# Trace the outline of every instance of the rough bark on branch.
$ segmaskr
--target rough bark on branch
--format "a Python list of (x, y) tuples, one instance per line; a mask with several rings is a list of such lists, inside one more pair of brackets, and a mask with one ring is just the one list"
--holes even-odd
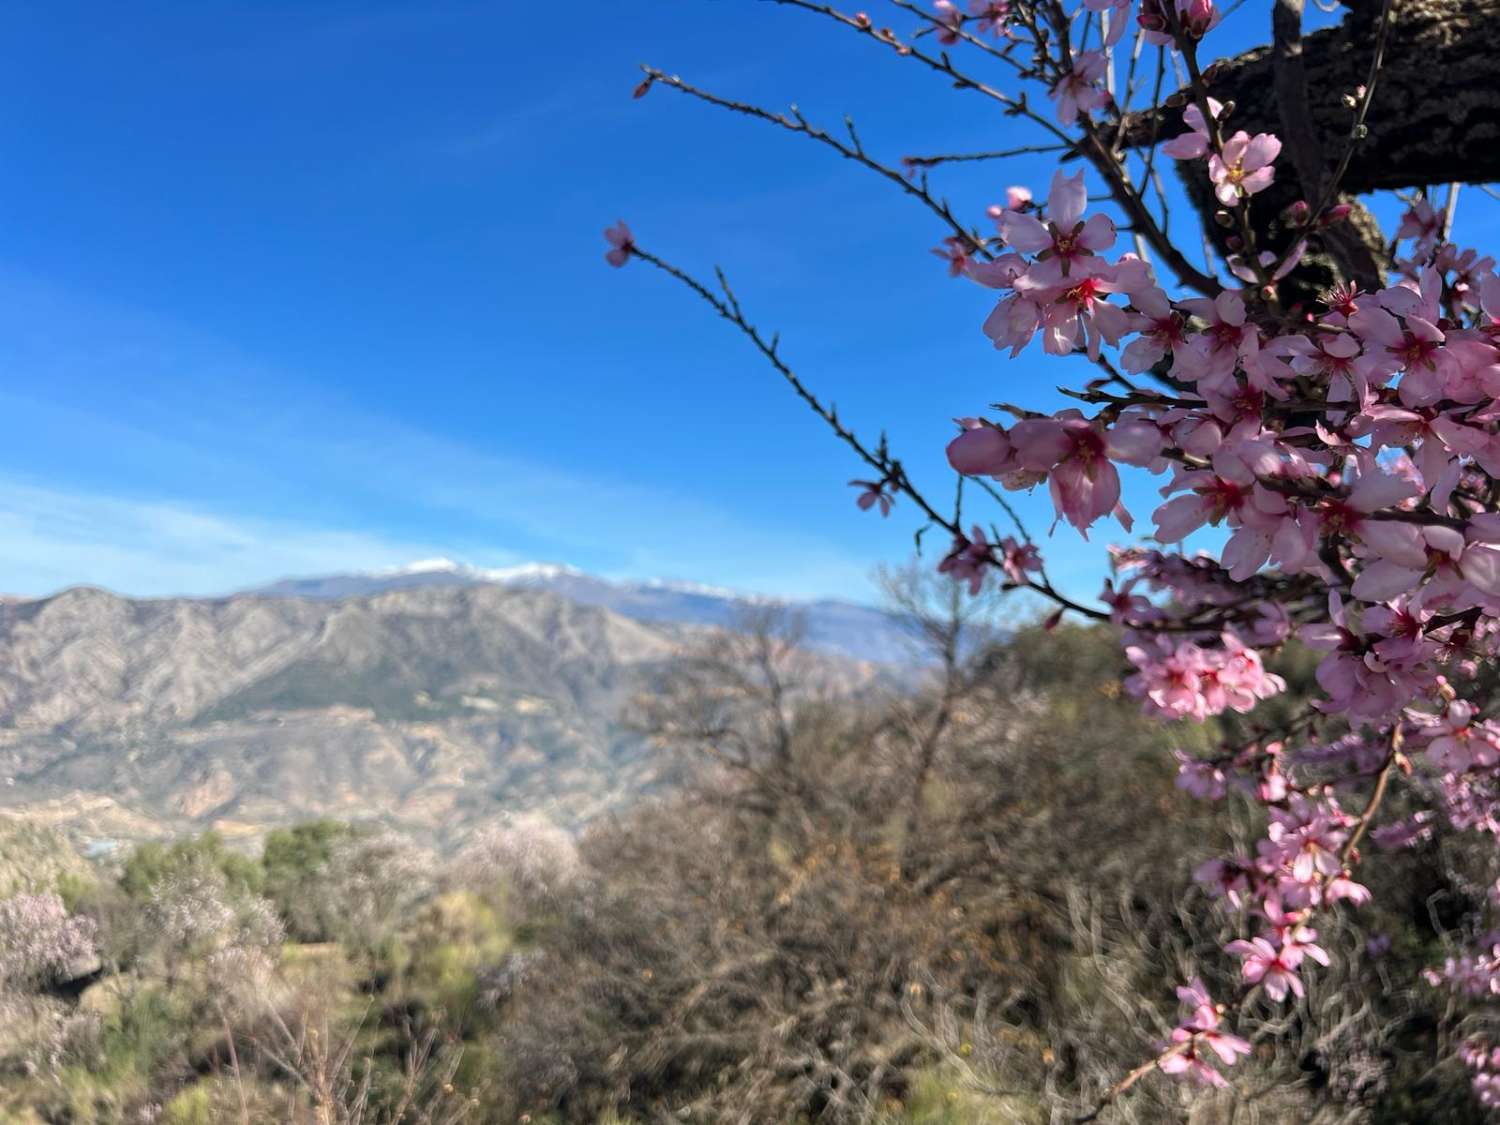
[[(1500, 0), (1393, 0), (1381, 69), (1366, 120), (1368, 135), (1355, 146), (1340, 185), (1342, 199), (1355, 205), (1346, 223), (1317, 235), (1303, 264), (1279, 286), (1284, 301), (1307, 303), (1340, 278), (1357, 281), (1364, 290), (1379, 287), (1386, 262), (1384, 240), (1375, 216), (1351, 197), (1370, 191), (1500, 179)], [(1278, 215), (1298, 197), (1313, 202), (1349, 147), (1354, 114), (1349, 100), (1368, 81), (1383, 0), (1344, 0), (1349, 12), (1337, 27), (1301, 36), (1299, 2), (1278, 0), (1272, 7), (1274, 43), (1217, 63), (1206, 76), (1210, 95), (1233, 107), (1228, 129), (1276, 133), (1289, 142), (1276, 185), (1252, 198), (1251, 213), (1257, 228), (1273, 232), (1272, 246), (1280, 247), (1288, 238)], [(1211, 241), (1224, 253), (1231, 251), (1227, 231), (1212, 220), (1218, 206), (1200, 164), (1189, 162), (1178, 169)], [(1180, 108), (1160, 108), (1134, 115), (1123, 132), (1127, 147), (1183, 132)]]
[[(1342, 188), (1352, 193), (1453, 182), (1484, 183), (1500, 180), (1500, 0), (1395, 0), (1381, 75), (1368, 117), (1370, 133), (1353, 155)], [(1380, 0), (1348, 0), (1349, 12), (1339, 26), (1307, 35), (1302, 41), (1302, 64), (1306, 77), (1310, 126), (1330, 165), (1343, 153), (1353, 115), (1343, 99), (1366, 81)], [(1209, 76), (1208, 91), (1220, 101), (1236, 103), (1229, 127), (1254, 132), (1280, 132), (1280, 109), (1276, 99), (1273, 50), (1267, 45), (1218, 63)], [(1125, 132), (1127, 145), (1144, 145), (1155, 135), (1169, 137), (1183, 131), (1179, 109), (1159, 109), (1134, 115)]]

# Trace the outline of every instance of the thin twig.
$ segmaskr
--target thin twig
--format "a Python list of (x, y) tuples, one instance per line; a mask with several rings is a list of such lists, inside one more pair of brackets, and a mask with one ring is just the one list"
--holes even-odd
[(972, 253), (988, 255), (984, 239), (966, 228), (953, 214), (947, 203), (932, 196), (923, 184), (914, 183), (900, 172), (868, 155), (853, 128), (852, 122), (846, 119), (851, 139), (845, 142), (809, 122), (795, 106), (788, 114), (778, 114), (752, 104), (723, 97), (697, 87), (651, 66), (641, 66), (649, 81), (674, 89), (712, 105), (776, 125), (788, 131), (804, 136), (833, 149), (843, 156), (878, 174), (921, 202), (934, 213), (962, 240)]

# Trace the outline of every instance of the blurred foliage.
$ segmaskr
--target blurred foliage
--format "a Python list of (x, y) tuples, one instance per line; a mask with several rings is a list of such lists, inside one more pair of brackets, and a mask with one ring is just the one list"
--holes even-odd
[[(137, 848), (110, 874), (63, 860), (45, 868), (70, 909), (98, 922), (104, 955), (88, 976), (1, 1001), (0, 1124), (237, 1123), (626, 1125), (666, 1120), (962, 1125), (1066, 1122), (1156, 1047), (1175, 1018), (1172, 983), (1200, 973), (1221, 996), (1237, 991), (1220, 943), (1244, 924), (1195, 887), (1190, 872), (1201, 858), (1252, 842), (1260, 828), (1248, 807), (1232, 829), (1176, 790), (1172, 750), (1199, 754), (1252, 733), (1268, 714), (1176, 728), (1145, 720), (1120, 688), (1126, 668), (1109, 630), (1020, 628), (983, 644), (963, 643), (935, 600), (908, 586), (904, 604), (931, 611), (932, 681), (914, 691), (848, 699), (815, 680), (782, 624), (768, 614), (740, 635), (709, 637), (664, 676), (636, 718), (675, 759), (680, 788), (594, 826), (577, 843), (538, 817), (495, 825), (447, 862), (419, 853), (391, 836), (324, 820), (272, 833), (252, 858), (212, 834)], [(1363, 1123), (1482, 1122), (1451, 1046), (1468, 1025), (1444, 996), (1415, 983), (1494, 883), (1480, 850), (1454, 840), (1379, 856), (1363, 868), (1377, 901), (1320, 927), (1336, 958), (1295, 1008), (1252, 1004), (1240, 1028), (1256, 1045), (1229, 1091), (1202, 1091), (1149, 1077), (1105, 1120), (1196, 1125), (1236, 1122)], [(1278, 669), (1298, 695), (1311, 685), (1312, 657), (1289, 647)]]
[(138, 845), (126, 860), (118, 880), (118, 888), (132, 900), (145, 900), (152, 888), (172, 877), (208, 871), (219, 872), (231, 887), (258, 894), (264, 883), (264, 868), (254, 860), (229, 848), (218, 833), (210, 831), (168, 844), (153, 841)]
[(348, 825), (328, 820), (320, 820), (270, 832), (264, 840), (261, 858), (264, 894), (280, 911), (290, 936), (300, 941), (316, 942), (332, 940), (333, 928), (327, 915), (328, 901), (321, 891), (328, 879), (328, 869), (338, 846), (350, 837), (352, 830)]

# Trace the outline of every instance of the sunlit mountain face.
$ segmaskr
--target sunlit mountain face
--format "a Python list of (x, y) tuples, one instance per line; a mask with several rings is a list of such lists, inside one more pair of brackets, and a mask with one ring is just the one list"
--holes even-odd
[(914, 660), (910, 630), (898, 616), (871, 606), (831, 599), (784, 600), (689, 583), (664, 581), (626, 582), (606, 580), (562, 564), (536, 563), (497, 569), (476, 567), (448, 559), (428, 559), (395, 569), (287, 579), (247, 591), (246, 595), (327, 599), (353, 598), (402, 589), (491, 585), (549, 591), (580, 605), (601, 607), (640, 622), (730, 626), (756, 607), (781, 606), (801, 620), (807, 647), (867, 661), (900, 665)]
[[(538, 810), (562, 824), (579, 825), (670, 784), (674, 761), (626, 718), (632, 700), (652, 692), (702, 634), (765, 602), (726, 593), (652, 584), (614, 584), (554, 566), (487, 572), (447, 563), (427, 562), (384, 574), (331, 576), (216, 598), (132, 598), (81, 586), (47, 598), (0, 601), (0, 808), (63, 829), (85, 848), (212, 829), (248, 844), (271, 828), (315, 818), (382, 822), (443, 848), (501, 813)], [(846, 649), (881, 656), (897, 654), (899, 625), (873, 609), (836, 603), (801, 604), (822, 647), (806, 651), (807, 667), (836, 695), (902, 690), (916, 668), (847, 656)]]

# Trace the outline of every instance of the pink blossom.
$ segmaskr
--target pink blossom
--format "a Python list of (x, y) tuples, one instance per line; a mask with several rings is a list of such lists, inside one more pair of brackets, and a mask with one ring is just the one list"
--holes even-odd
[(1190, 38), (1200, 39), (1218, 23), (1223, 15), (1211, 0), (1141, 0), (1138, 13), (1138, 21), (1147, 41), (1155, 46), (1176, 46), (1165, 7), (1169, 3), (1175, 6), (1177, 23)]
[(934, 4), (935, 14), (934, 18), (938, 41), (947, 47), (959, 42), (961, 28), (964, 17), (951, 0), (935, 0)]
[(1000, 36), (1007, 33), (1007, 26), (1010, 16), (1010, 0), (970, 0), (969, 9), (970, 18), (976, 21), (980, 32)]
[(1500, 728), (1490, 721), (1476, 720), (1473, 705), (1463, 700), (1454, 700), (1447, 705), (1435, 725), (1426, 732), (1427, 742), (1426, 751), (1428, 759), (1444, 773), (1462, 773), (1478, 767), (1487, 768), (1500, 764)]
[[(1181, 160), (1201, 158), (1208, 154), (1210, 146), (1210, 133), (1201, 109), (1197, 103), (1187, 105), (1183, 112), (1184, 121), (1191, 131), (1163, 144), (1162, 151), (1173, 158)], [(1217, 119), (1222, 113), (1223, 107), (1216, 99), (1208, 98), (1207, 102), (1211, 114)]]
[(1461, 373), (1455, 355), (1444, 347), (1446, 335), (1437, 325), (1442, 315), (1435, 302), (1442, 281), (1435, 271), (1425, 271), (1419, 294), (1400, 286), (1385, 290), (1377, 297), (1378, 304), (1367, 305), (1350, 318), (1349, 326), (1365, 347), (1367, 377), (1381, 380), (1395, 372), (1404, 372), (1399, 392), (1402, 402), (1409, 407), (1431, 404), (1442, 398), (1448, 384)]
[(1185, 354), (1174, 368), (1178, 377), (1193, 381), (1223, 384), (1231, 379), (1236, 368), (1253, 356), (1259, 348), (1259, 336), (1254, 326), (1248, 323), (1242, 293), (1225, 289), (1213, 299), (1195, 298), (1179, 302), (1182, 309), (1206, 322), (1206, 330), (1192, 338)]
[(1001, 554), (1000, 564), (1003, 571), (1011, 582), (1021, 585), (1027, 584), (1030, 574), (1042, 572), (1042, 561), (1040, 553), (1034, 544), (1028, 542), (1024, 544), (1008, 537), (1001, 540), (1000, 546)]
[(1088, 528), (1101, 517), (1118, 509), (1120, 492), (1119, 474), (1110, 458), (1143, 465), (1160, 452), (1162, 440), (1155, 428), (1143, 423), (1124, 423), (1109, 431), (1071, 411), (1050, 419), (1027, 419), (1014, 426), (1009, 434), (1022, 468), (1047, 474), (1057, 514), (1086, 534)]
[(620, 220), (616, 225), (605, 230), (604, 237), (611, 247), (604, 256), (610, 265), (618, 268), (623, 266), (635, 249), (633, 235), (624, 221)]
[(982, 528), (977, 525), (972, 526), (970, 539), (956, 538), (950, 552), (937, 567), (939, 573), (947, 574), (956, 581), (968, 581), (970, 595), (977, 595), (982, 587), (989, 567), (993, 561), (990, 546)]
[(1224, 142), (1222, 154), (1211, 154), (1209, 161), (1210, 178), (1216, 186), (1215, 195), (1224, 206), (1233, 206), (1241, 199), (1264, 190), (1273, 183), (1275, 172), (1273, 163), (1279, 154), (1282, 142), (1272, 134), (1258, 133), (1252, 138), (1247, 132), (1239, 131)]
[(1249, 1042), (1220, 1028), (1220, 1011), (1200, 979), (1195, 978), (1186, 986), (1179, 986), (1176, 991), (1184, 1012), (1183, 1017), (1172, 1033), (1171, 1040), (1176, 1049), (1164, 1056), (1158, 1066), (1165, 1073), (1214, 1086), (1223, 1086), (1227, 1083), (1204, 1055), (1203, 1048), (1207, 1049), (1225, 1065), (1234, 1065), (1239, 1057), (1251, 1053)]
[(1417, 198), (1403, 214), (1395, 235), (1397, 241), (1415, 238), (1417, 254), (1424, 257), (1432, 252), (1441, 236), (1443, 218), (1425, 198)]
[(1164, 291), (1153, 284), (1131, 291), (1131, 311), (1127, 312), (1126, 329), (1137, 336), (1121, 353), (1121, 365), (1128, 373), (1135, 374), (1148, 370), (1170, 353), (1173, 357), (1175, 370), (1179, 356), (1186, 345), (1186, 318), (1173, 308)]
[(1221, 800), (1228, 792), (1226, 776), (1221, 768), (1212, 763), (1192, 758), (1179, 751), (1173, 751), (1180, 767), (1175, 785), (1194, 797), (1205, 800)]
[(1008, 210), (1001, 218), (1002, 238), (1013, 249), (1036, 256), (1037, 261), (1025, 274), (1033, 291), (1061, 285), (1069, 276), (1102, 273), (1107, 266), (1096, 254), (1111, 247), (1116, 239), (1115, 226), (1107, 215), (1097, 214), (1084, 221), (1083, 215), (1087, 202), (1087, 192), (1082, 171), (1068, 178), (1059, 170), (1054, 176), (1049, 194), (1045, 224), (1035, 216), (1020, 210)]
[(857, 499), (857, 505), (862, 510), (868, 510), (878, 505), (882, 517), (888, 516), (895, 502), (895, 496), (885, 491), (886, 482), (877, 482), (862, 480), (850, 480), (849, 485), (863, 490)]
[(977, 419), (949, 443), (946, 451), (950, 466), (960, 474), (999, 477), (1018, 468), (1019, 462), (1009, 436), (1003, 428)]
[(1289, 990), (1299, 998), (1304, 995), (1304, 987), (1296, 972), (1303, 957), (1294, 949), (1277, 950), (1266, 938), (1256, 937), (1249, 940), (1234, 940), (1225, 947), (1227, 951), (1242, 958), (1242, 973), (1246, 983), (1263, 985), (1268, 995), (1275, 1001), (1284, 1000)]
[(1011, 348), (1012, 359), (1019, 354), (1033, 339), (1041, 323), (1042, 308), (1036, 301), (1026, 297), (1016, 295), (1001, 301), (983, 323), (982, 330), (992, 341), (997, 349)]
[(1124, 681), (1129, 692), (1142, 700), (1146, 711), (1164, 718), (1177, 719), (1189, 718), (1200, 721), (1229, 709), (1243, 714), (1253, 709), (1259, 701), (1286, 690), (1283, 678), (1265, 671), (1259, 654), (1228, 633), (1220, 639), (1220, 647), (1208, 648), (1188, 640), (1171, 645), (1161, 638), (1154, 644), (1138, 643), (1127, 645), (1126, 656), (1138, 671)]
[(1108, 66), (1107, 56), (1099, 51), (1074, 52), (1070, 67), (1052, 86), (1050, 92), (1057, 104), (1058, 121), (1065, 126), (1074, 125), (1080, 113), (1086, 114), (1111, 102), (1111, 96), (1099, 84)]
[(965, 275), (971, 261), (968, 240), (955, 236), (951, 236), (944, 239), (940, 245), (932, 249), (931, 253), (947, 262), (949, 276), (955, 278)]
[[(1125, 290), (1130, 282), (1118, 279), (1119, 269), (1106, 268), (1091, 276), (1077, 274), (1066, 283), (1037, 295), (1041, 310), (1044, 352), (1054, 355), (1067, 355), (1078, 349), (1084, 349), (1091, 359), (1098, 359), (1103, 344), (1117, 345), (1128, 324), (1126, 311), (1106, 300), (1108, 296)], [(1018, 291), (1029, 281), (1028, 277), (1017, 280)]]
[(1201, 864), (1194, 870), (1194, 879), (1210, 888), (1213, 892), (1225, 898), (1233, 908), (1239, 909), (1250, 886), (1249, 869), (1246, 864), (1236, 860), (1212, 859)]

